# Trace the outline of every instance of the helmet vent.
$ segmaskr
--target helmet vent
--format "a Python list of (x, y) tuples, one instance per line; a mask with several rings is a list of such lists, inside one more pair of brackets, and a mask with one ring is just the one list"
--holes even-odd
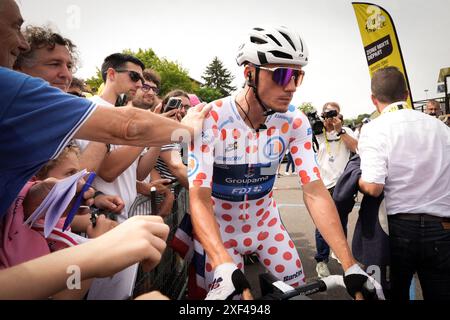
[(292, 40), (289, 36), (282, 32), (279, 33), (289, 42), (289, 44), (294, 48), (292, 49), (297, 50)]
[(281, 47), (282, 46), (280, 42), (271, 34), (267, 34), (268, 37), (274, 41), (277, 45)]
[(270, 53), (272, 53), (275, 57), (280, 58), (288, 59), (292, 60), (293, 59), (292, 55), (279, 51), (275, 51), (277, 50), (273, 51), (270, 51)]
[(264, 29), (257, 27), (255, 28), (253, 28), (253, 30), (260, 31), (264, 31)]
[(257, 37), (252, 36), (250, 39), (251, 42), (257, 44), (266, 44), (267, 42), (267, 41)]

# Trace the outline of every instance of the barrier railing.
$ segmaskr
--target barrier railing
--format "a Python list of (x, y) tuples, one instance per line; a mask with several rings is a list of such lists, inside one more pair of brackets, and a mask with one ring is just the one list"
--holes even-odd
[[(150, 291), (157, 290), (172, 299), (183, 299), (187, 283), (187, 265), (168, 245), (165, 251), (158, 266), (150, 272), (144, 272), (140, 267), (135, 284), (134, 295), (135, 297), (139, 295)], [(187, 190), (182, 187), (177, 183), (174, 187), (175, 200), (171, 214), (164, 219), (171, 229), (167, 241), (169, 244), (173, 238), (174, 234), (179, 223), (189, 208), (188, 201), (188, 195)], [(129, 217), (136, 215), (147, 215), (151, 214), (151, 204), (150, 197), (139, 195), (136, 199), (129, 211)]]

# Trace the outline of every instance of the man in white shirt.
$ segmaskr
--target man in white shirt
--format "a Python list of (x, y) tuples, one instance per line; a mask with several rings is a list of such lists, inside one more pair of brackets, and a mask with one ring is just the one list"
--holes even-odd
[[(352, 130), (347, 127), (343, 127), (343, 122), (341, 118), (339, 104), (335, 102), (327, 102), (323, 107), (322, 117), (324, 126), (322, 134), (315, 134), (319, 147), (318, 150), (318, 161), (322, 179), (331, 196), (333, 195), (334, 188), (339, 178), (343, 172), (348, 161), (351, 153), (356, 151), (358, 143)], [(331, 275), (327, 265), (329, 258), (330, 248), (316, 227), (315, 235), (316, 243), (316, 251), (315, 259), (317, 263), (316, 267), (316, 271), (319, 277), (325, 277)]]
[(386, 208), (389, 223), (391, 267), (390, 272), (392, 298), (398, 300), (407, 300), (409, 296), (409, 288), (413, 274), (417, 272), (421, 283), (424, 299), (450, 299), (450, 131), (440, 120), (417, 111), (410, 110), (405, 101), (408, 96), (405, 80), (401, 72), (393, 66), (377, 71), (372, 77), (372, 101), (381, 115), (363, 127), (359, 141), (358, 149), (360, 154), (362, 175), (359, 184), (362, 192), (377, 197), (384, 191)]
[[(145, 148), (128, 146), (111, 145), (110, 150), (105, 156), (98, 169), (98, 174), (93, 184), (96, 189), (107, 194), (118, 195), (123, 199), (125, 206), (118, 218), (118, 222), (122, 222), (128, 218), (128, 212), (137, 195), (136, 184), (136, 180), (142, 180), (147, 177), (155, 162), (160, 151), (159, 147), (150, 148), (147, 153), (143, 154)], [(95, 96), (89, 99), (99, 105), (113, 107), (116, 101), (121, 94), (125, 94), (133, 96), (137, 90), (141, 88), (145, 80), (143, 78), (142, 73), (144, 69), (144, 65), (140, 60), (133, 56), (119, 53), (115, 53), (107, 57), (102, 65), (102, 76), (105, 83), (104, 89), (100, 96)], [(81, 141), (80, 144), (83, 150), (89, 143), (89, 141)]]

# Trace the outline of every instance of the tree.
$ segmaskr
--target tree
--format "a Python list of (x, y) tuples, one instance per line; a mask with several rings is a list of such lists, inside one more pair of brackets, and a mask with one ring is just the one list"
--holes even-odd
[[(188, 72), (178, 63), (170, 61), (165, 58), (159, 58), (152, 49), (139, 49), (136, 53), (128, 49), (123, 51), (123, 53), (130, 54), (140, 59), (144, 64), (146, 68), (150, 68), (158, 72), (161, 77), (161, 86), (160, 95), (161, 97), (170, 91), (176, 89), (180, 89), (190, 93), (199, 87), (190, 79)], [(95, 93), (103, 82), (100, 71), (98, 68), (96, 76), (90, 78), (86, 81)]]
[(203, 101), (208, 103), (219, 99), (223, 97), (223, 96), (222, 92), (214, 88), (208, 87), (200, 87), (194, 91), (197, 96)]
[(203, 80), (205, 80), (205, 85), (212, 88), (216, 89), (221, 92), (222, 96), (229, 96), (232, 92), (236, 90), (236, 87), (230, 85), (234, 79), (234, 77), (229, 70), (224, 67), (222, 62), (217, 58), (219, 57), (214, 57), (213, 61), (208, 65), (202, 77)]
[(316, 111), (316, 109), (311, 102), (303, 102), (298, 108), (298, 109), (306, 114), (309, 113)]

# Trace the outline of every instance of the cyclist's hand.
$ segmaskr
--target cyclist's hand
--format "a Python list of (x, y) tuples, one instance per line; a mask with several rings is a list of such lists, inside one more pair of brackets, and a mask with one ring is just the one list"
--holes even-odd
[(251, 298), (251, 293), (249, 296), (249, 290), (244, 289), (250, 289), (250, 285), (244, 275), (237, 267), (234, 263), (225, 263), (217, 266), (214, 272), (214, 279), (210, 287), (210, 290), (205, 300), (232, 300), (234, 296), (239, 295), (246, 291), (246, 295), (244, 295), (244, 298)]
[(344, 278), (344, 282), (346, 286), (348, 292), (354, 299), (357, 292), (362, 293), (364, 299), (369, 300), (385, 300), (385, 299), (381, 285), (377, 281), (371, 277), (365, 272), (356, 264), (355, 264), (345, 271)]

